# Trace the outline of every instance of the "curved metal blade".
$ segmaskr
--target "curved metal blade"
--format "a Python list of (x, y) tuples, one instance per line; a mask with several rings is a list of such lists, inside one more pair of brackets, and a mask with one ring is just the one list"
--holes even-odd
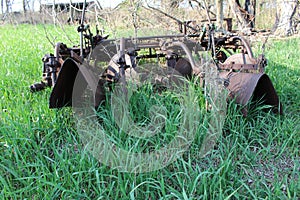
[[(81, 76), (81, 78), (83, 78), (82, 73), (78, 74), (79, 68), (78, 64), (72, 59), (68, 58), (70, 59), (66, 59), (62, 66), (58, 75), (57, 79), (50, 96), (49, 103), (49, 108), (61, 108), (67, 106), (71, 106), (72, 104), (72, 96), (75, 79), (76, 79), (77, 75)], [(77, 90), (77, 92), (81, 90), (82, 93), (87, 84), (84, 85), (82, 85), (82, 88)]]
[[(257, 100), (261, 100), (265, 105), (270, 105), (274, 107), (274, 112), (282, 114), (282, 109), (280, 105), (279, 99), (274, 87), (270, 79), (266, 74), (262, 73), (249, 73), (227, 72), (221, 72), (220, 75), (222, 78), (229, 79), (229, 84), (227, 88), (229, 91), (229, 98), (235, 99), (237, 103), (243, 106), (247, 104), (252, 96), (253, 101)], [(245, 108), (242, 113), (246, 116), (248, 112)]]

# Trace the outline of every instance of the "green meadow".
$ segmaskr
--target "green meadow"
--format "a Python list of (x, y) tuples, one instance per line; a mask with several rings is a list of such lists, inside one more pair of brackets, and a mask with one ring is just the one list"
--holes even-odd
[[(254, 109), (250, 111), (248, 117), (243, 117), (239, 108), (233, 103), (229, 104), (222, 133), (211, 152), (203, 158), (199, 153), (200, 136), (197, 136), (187, 151), (175, 161), (161, 169), (151, 172), (137, 174), (122, 172), (104, 165), (91, 155), (82, 144), (75, 125), (71, 108), (55, 109), (48, 109), (50, 88), (37, 93), (31, 93), (28, 86), (41, 79), (42, 65), (41, 59), (45, 53), (54, 52), (51, 43), (62, 41), (69, 45), (79, 43), (79, 37), (75, 26), (66, 26), (63, 31), (60, 27), (36, 25), (22, 25), (18, 26), (6, 25), (0, 27), (0, 199), (208, 199), (300, 199), (300, 156), (299, 152), (300, 140), (300, 38), (269, 39), (266, 45), (265, 54), (268, 61), (266, 72), (270, 77), (282, 103), (284, 115), (279, 115), (263, 111), (263, 106), (259, 105)], [(170, 111), (170, 117), (177, 115), (180, 110), (176, 110), (176, 101), (166, 97), (165, 101)], [(113, 138), (118, 142), (122, 142), (114, 132), (109, 116), (105, 116), (104, 121)], [(261, 53), (261, 43), (253, 43), (255, 54)], [(199, 133), (207, 129), (207, 125), (202, 120), (199, 124)], [(137, 151), (141, 151), (141, 147), (130, 140), (127, 145), (132, 144)], [(167, 129), (174, 132), (173, 122), (176, 123), (176, 116)], [(141, 102), (144, 96), (137, 96), (136, 102)], [(137, 120), (143, 121), (143, 116), (137, 116)], [(139, 107), (134, 107), (135, 112), (139, 113)], [(156, 98), (149, 101), (156, 104)]]

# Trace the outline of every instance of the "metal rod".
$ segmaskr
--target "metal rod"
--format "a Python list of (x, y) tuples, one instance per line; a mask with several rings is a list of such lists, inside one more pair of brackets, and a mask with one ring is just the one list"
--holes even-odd
[(84, 0), (82, 15), (81, 19), (80, 28), (81, 32), (80, 30), (80, 55), (83, 63), (84, 58), (84, 54), (83, 39), (83, 34), (84, 24), (84, 20), (86, 8), (86, 0)]

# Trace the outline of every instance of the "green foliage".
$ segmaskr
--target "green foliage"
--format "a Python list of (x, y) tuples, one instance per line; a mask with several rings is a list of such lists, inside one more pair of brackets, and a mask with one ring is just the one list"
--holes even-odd
[[(296, 38), (279, 41), (269, 41), (266, 53), (269, 62), (267, 72), (272, 80), (282, 102), (284, 110), (284, 116), (280, 116), (267, 112), (263, 112), (261, 105), (251, 112), (247, 118), (243, 118), (239, 109), (235, 104), (229, 104), (223, 135), (218, 139), (217, 144), (210, 154), (203, 158), (199, 153), (201, 142), (201, 136), (196, 137), (189, 150), (180, 158), (165, 168), (157, 171), (141, 174), (120, 173), (101, 164), (86, 151), (82, 145), (77, 134), (71, 109), (52, 110), (48, 109), (48, 98), (50, 94), (50, 89), (37, 93), (30, 93), (28, 86), (40, 78), (41, 68), (41, 57), (46, 53), (54, 51), (45, 37), (43, 26), (1, 26), (0, 31), (0, 99), (0, 195), (1, 199), (298, 199), (300, 192), (300, 183), (299, 178), (300, 160), (299, 155), (300, 133), (300, 99), (299, 92), (300, 62), (298, 53), (300, 44), (300, 40)], [(61, 31), (54, 26), (46, 26), (47, 32), (53, 36), (61, 34), (55, 42), (66, 40)], [(170, 108), (169, 115), (176, 115), (176, 101), (171, 98), (164, 98)], [(199, 123), (199, 133), (207, 129), (207, 123)], [(136, 120), (140, 122), (147, 121), (147, 116), (137, 116)], [(150, 105), (141, 103), (143, 95), (138, 94), (134, 97), (143, 105)], [(155, 104), (158, 97), (152, 96), (149, 102)], [(75, 30), (73, 27), (66, 27), (67, 31)], [(111, 126), (107, 116), (107, 127)], [(133, 111), (137, 113), (137, 108), (132, 107)], [(170, 125), (170, 129), (175, 128)]]

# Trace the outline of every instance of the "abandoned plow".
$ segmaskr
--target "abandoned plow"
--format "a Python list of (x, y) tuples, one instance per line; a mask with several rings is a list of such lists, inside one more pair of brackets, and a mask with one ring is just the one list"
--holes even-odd
[[(118, 83), (125, 85), (127, 81), (131, 80), (138, 82), (141, 75), (152, 71), (152, 67), (143, 68), (139, 67), (144, 63), (159, 63), (160, 67), (167, 70), (169, 72), (160, 75), (157, 79), (160, 84), (164, 84), (163, 78), (172, 79), (171, 76), (175, 73), (189, 80), (199, 79), (198, 86), (205, 88), (205, 80), (207, 77), (205, 70), (213, 65), (219, 70), (217, 76), (229, 93), (228, 99), (235, 99), (236, 103), (243, 106), (242, 112), (245, 117), (248, 113), (246, 106), (250, 100), (255, 101), (261, 101), (265, 104), (271, 106), (274, 112), (282, 114), (282, 110), (278, 96), (272, 83), (265, 71), (267, 61), (264, 55), (259, 55), (257, 59), (254, 57), (250, 46), (244, 38), (235, 34), (216, 34), (213, 24), (206, 25), (199, 31), (185, 23), (181, 23), (180, 30), (184, 29), (185, 31), (177, 35), (170, 35), (128, 38), (114, 39), (109, 39), (105, 36), (99, 35), (99, 30), (94, 37), (90, 31), (88, 26), (80, 26), (79, 31), (83, 37), (82, 46), (69, 48), (64, 43), (56, 43), (54, 54), (46, 55), (43, 59), (43, 78), (41, 82), (34, 84), (30, 87), (33, 92), (42, 90), (47, 87), (52, 87), (49, 105), (50, 108), (59, 108), (73, 105), (72, 98), (74, 85), (78, 77), (82, 84), (76, 86), (76, 93), (82, 93), (87, 86), (94, 92), (94, 105), (96, 109), (106, 99), (106, 95), (112, 91), (111, 85)], [(208, 56), (213, 59), (209, 66), (206, 64)], [(187, 29), (192, 29), (193, 34), (187, 34)]]

